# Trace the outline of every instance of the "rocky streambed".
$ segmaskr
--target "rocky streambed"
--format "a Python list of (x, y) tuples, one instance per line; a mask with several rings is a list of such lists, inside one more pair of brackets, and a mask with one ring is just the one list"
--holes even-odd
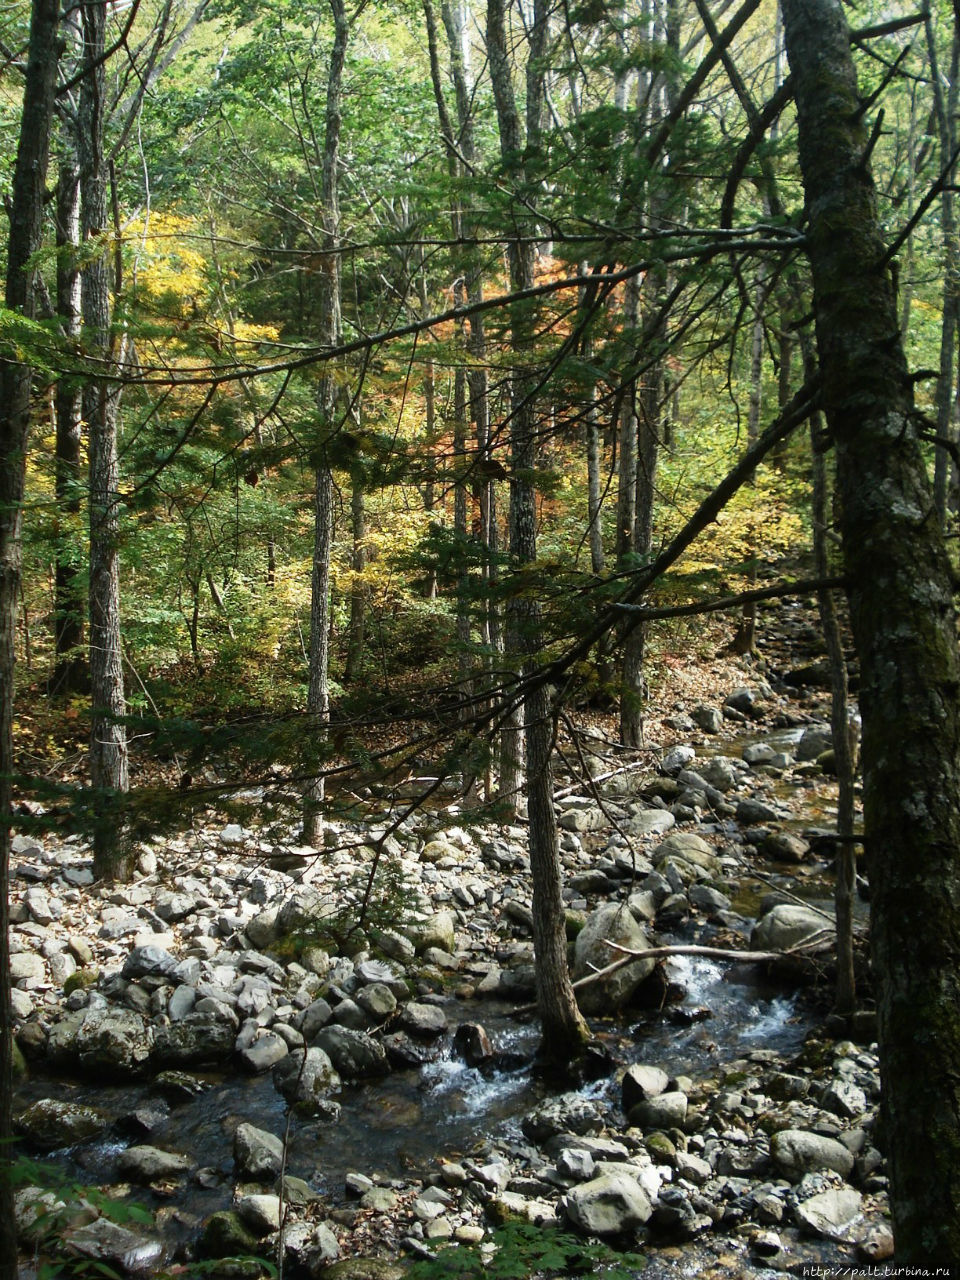
[[(601, 1044), (594, 1081), (561, 1091), (530, 1068), (537, 1026), (521, 1009), (533, 997), (529, 875), (524, 827), (476, 826), (452, 811), (411, 815), (381, 844), (407, 907), (401, 927), (372, 929), (364, 949), (348, 955), (309, 939), (318, 918), (338, 915), (383, 827), (330, 825), (328, 857), (229, 822), (143, 848), (133, 884), (95, 887), (83, 845), (16, 837), (12, 943), (18, 1042), (27, 1062), (16, 1124), (26, 1151), (46, 1154), (66, 1177), (149, 1210), (150, 1223), (115, 1223), (94, 1199), (29, 1185), (17, 1194), (24, 1244), (57, 1251), (102, 1260), (123, 1273), (152, 1275), (188, 1259), (283, 1255), (286, 1276), (390, 1276), (395, 1258), (489, 1242), (496, 1223), (515, 1217), (646, 1251), (649, 1274), (775, 1275), (814, 1261), (880, 1260), (890, 1255), (882, 1158), (872, 1141), (880, 1086), (868, 1014), (828, 1037), (809, 974), (788, 957), (769, 973), (698, 956), (636, 961), (580, 992)], [(610, 962), (609, 940), (640, 949), (660, 940), (785, 952), (806, 941), (830, 945), (829, 870), (810, 847), (831, 800), (818, 761), (830, 743), (822, 719), (761, 684), (676, 712), (663, 725), (669, 747), (622, 768), (598, 735), (584, 737), (580, 752), (597, 782), (562, 782), (557, 799), (575, 978)], [(214, 1274), (258, 1275), (257, 1262), (218, 1262)]]

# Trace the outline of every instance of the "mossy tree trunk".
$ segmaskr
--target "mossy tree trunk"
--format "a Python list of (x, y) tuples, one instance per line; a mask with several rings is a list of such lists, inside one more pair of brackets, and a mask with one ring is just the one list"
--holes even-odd
[(794, 78), (824, 409), (835, 444), (841, 529), (854, 637), (860, 661), (865, 838), (873, 892), (872, 941), (878, 988), (884, 1138), (889, 1164), (898, 1264), (952, 1264), (960, 1255), (960, 826), (960, 678), (951, 574), (920, 446), (892, 285), (868, 165), (867, 122), (863, 121), (845, 16), (839, 0), (782, 0), (788, 54)]

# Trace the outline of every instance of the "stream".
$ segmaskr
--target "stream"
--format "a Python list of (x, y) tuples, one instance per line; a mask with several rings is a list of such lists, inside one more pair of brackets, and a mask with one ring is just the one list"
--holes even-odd
[[(525, 1067), (484, 1073), (451, 1055), (452, 1030), (463, 1020), (482, 1023), (498, 1052), (520, 1060), (531, 1057), (538, 1041), (536, 1024), (505, 1003), (449, 999), (443, 1007), (451, 1027), (439, 1058), (421, 1069), (396, 1071), (374, 1081), (345, 1086), (338, 1098), (343, 1110), (336, 1124), (297, 1117), (290, 1125), (285, 1171), (303, 1179), (333, 1206), (346, 1204), (345, 1175), (355, 1171), (396, 1186), (435, 1171), (439, 1161), (483, 1154), (487, 1143), (523, 1144), (519, 1120), (546, 1095), (545, 1086)], [(94, 1105), (117, 1120), (107, 1135), (43, 1157), (81, 1184), (105, 1185), (114, 1180), (117, 1155), (127, 1146), (142, 1142), (187, 1154), (200, 1167), (196, 1176), (164, 1188), (161, 1201), (147, 1189), (133, 1188), (131, 1198), (158, 1210), (164, 1235), (174, 1244), (193, 1240), (207, 1215), (230, 1206), (234, 1194), (233, 1132), (241, 1120), (282, 1136), (287, 1122), (285, 1104), (268, 1074), (250, 1077), (219, 1073), (194, 1073), (205, 1088), (196, 1096), (169, 1106), (148, 1082), (106, 1084), (69, 1080), (37, 1070), (17, 1090), (15, 1111), (45, 1096)], [(786, 1056), (798, 1053), (813, 1022), (801, 999), (765, 982), (754, 967), (723, 964), (700, 957), (676, 957), (667, 962), (668, 977), (686, 992), (663, 1016), (628, 1014), (618, 1024), (605, 1021), (594, 1027), (621, 1067), (635, 1061), (661, 1065), (671, 1074), (700, 1078), (754, 1049), (772, 1049)], [(772, 885), (782, 885), (817, 906), (829, 906), (832, 889), (824, 864), (785, 867), (764, 865), (765, 883), (746, 876), (733, 903), (736, 911), (749, 916)], [(796, 830), (827, 822), (815, 787), (784, 784), (779, 796), (794, 808)], [(618, 1086), (611, 1077), (585, 1087), (588, 1095), (617, 1102)], [(762, 740), (787, 750), (796, 743), (799, 729), (765, 734)], [(738, 754), (749, 738), (711, 742), (710, 753)], [(673, 942), (693, 941), (690, 928), (672, 936)], [(702, 1244), (688, 1244), (693, 1268)]]

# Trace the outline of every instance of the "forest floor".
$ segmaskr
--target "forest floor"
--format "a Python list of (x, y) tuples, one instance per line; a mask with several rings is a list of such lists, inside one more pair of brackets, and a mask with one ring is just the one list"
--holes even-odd
[[(325, 858), (302, 849), (290, 819), (259, 820), (266, 791), (249, 787), (247, 819), (212, 808), (179, 832), (144, 841), (132, 885), (94, 885), (82, 838), (20, 833), (15, 847), (13, 929), (18, 1041), (29, 1063), (17, 1122), (25, 1152), (47, 1153), (68, 1182), (45, 1203), (63, 1207), (35, 1225), (39, 1176), (19, 1195), (18, 1214), (34, 1253), (23, 1274), (53, 1254), (65, 1273), (91, 1258), (123, 1274), (179, 1273), (195, 1259), (282, 1253), (285, 1274), (389, 1278), (396, 1256), (422, 1261), (458, 1244), (457, 1273), (481, 1275), (496, 1248), (516, 1251), (518, 1268), (543, 1269), (547, 1225), (575, 1232), (566, 1265), (589, 1265), (591, 1240), (645, 1253), (642, 1276), (776, 1277), (813, 1263), (877, 1262), (891, 1254), (882, 1159), (872, 1140), (880, 1086), (869, 1011), (851, 1027), (829, 1018), (832, 953), (760, 967), (695, 956), (635, 966), (628, 991), (595, 982), (587, 1007), (602, 1051), (592, 1080), (561, 1086), (532, 1070), (530, 892), (524, 823), (477, 822), (452, 801), (407, 816), (384, 838), (403, 798), (367, 795), (368, 816), (330, 819)], [(739, 950), (758, 945), (779, 951), (829, 928), (830, 866), (817, 839), (830, 829), (836, 792), (821, 761), (828, 710), (815, 614), (787, 605), (761, 614), (758, 660), (731, 657), (721, 627), (655, 648), (646, 748), (627, 759), (613, 749), (610, 717), (577, 713), (578, 747), (558, 767), (557, 802), (570, 929), (578, 935), (575, 977), (610, 957), (604, 938)], [(380, 848), (393, 878), (375, 880), (375, 925), (363, 950), (344, 927), (369, 876), (371, 847)], [(217, 1263), (213, 1274), (258, 1275), (258, 1263)], [(131, 1202), (146, 1210), (145, 1220), (116, 1221)], [(597, 962), (584, 945), (592, 930), (601, 943)]]

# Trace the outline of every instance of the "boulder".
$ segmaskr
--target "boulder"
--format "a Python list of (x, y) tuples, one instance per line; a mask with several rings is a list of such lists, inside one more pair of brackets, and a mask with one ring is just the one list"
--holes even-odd
[(123, 1178), (136, 1183), (147, 1184), (157, 1180), (177, 1178), (183, 1175), (193, 1167), (193, 1161), (185, 1155), (165, 1151), (150, 1145), (131, 1146), (121, 1153), (118, 1159), (118, 1171)]
[(238, 1053), (239, 1060), (244, 1069), (253, 1074), (260, 1074), (268, 1070), (288, 1054), (289, 1046), (283, 1038), (274, 1032), (268, 1031), (263, 1033), (249, 1045), (240, 1049)]
[(522, 1131), (529, 1140), (540, 1146), (558, 1134), (576, 1134), (599, 1133), (603, 1126), (602, 1113), (597, 1103), (576, 1093), (567, 1093), (544, 1101), (538, 1105), (521, 1120)]
[(581, 1184), (570, 1191), (563, 1201), (566, 1215), (574, 1226), (589, 1235), (602, 1236), (615, 1236), (642, 1227), (649, 1219), (653, 1210), (649, 1198), (637, 1182), (622, 1173), (602, 1176)]
[(44, 1150), (53, 1150), (73, 1145), (83, 1141), (103, 1131), (110, 1123), (108, 1117), (93, 1107), (47, 1098), (36, 1102), (16, 1118), (14, 1127), (32, 1146)]
[(401, 1026), (413, 1035), (429, 1039), (435, 1038), (443, 1033), (447, 1027), (447, 1019), (442, 1010), (436, 1006), (417, 1002), (411, 1002), (403, 1008), (400, 1019)]
[(782, 1175), (792, 1181), (798, 1181), (807, 1173), (822, 1170), (833, 1170), (845, 1178), (850, 1175), (854, 1167), (854, 1157), (846, 1147), (834, 1139), (802, 1130), (783, 1130), (773, 1135), (770, 1145), (771, 1156), (775, 1165)]
[(242, 1196), (237, 1202), (236, 1211), (246, 1226), (259, 1238), (279, 1229), (281, 1205), (280, 1197), (272, 1194), (252, 1194)]
[(139, 1013), (124, 1008), (97, 1007), (88, 1009), (77, 1032), (75, 1044), (80, 1066), (88, 1072), (106, 1076), (142, 1075), (148, 1067), (154, 1046), (154, 1029)]
[(833, 927), (832, 921), (811, 909), (799, 904), (779, 904), (763, 915), (751, 932), (751, 947), (756, 950), (783, 951), (790, 949)]
[(809, 725), (804, 729), (796, 749), (797, 760), (801, 762), (809, 762), (815, 760), (826, 751), (833, 749), (833, 739), (831, 727), (827, 724), (818, 723)]
[[(633, 949), (641, 950), (649, 948), (650, 944), (647, 934), (631, 912), (623, 904), (605, 903), (592, 912), (576, 940), (573, 979), (577, 980), (610, 964), (619, 954), (604, 943), (608, 940)], [(578, 1004), (584, 1013), (592, 1015), (611, 1013), (625, 1004), (643, 980), (652, 972), (655, 963), (652, 958), (635, 960), (603, 978), (586, 986), (577, 992)]]
[(749, 826), (778, 820), (779, 816), (778, 811), (770, 804), (755, 797), (746, 797), (737, 803), (735, 814), (736, 821), (742, 825)]
[(146, 977), (168, 976), (177, 967), (178, 961), (170, 952), (161, 947), (150, 945), (134, 947), (126, 958), (121, 972), (123, 978), (130, 980)]
[(280, 1174), (283, 1155), (283, 1144), (279, 1138), (248, 1123), (240, 1123), (235, 1133), (233, 1154), (238, 1177), (259, 1181), (271, 1181)]
[(163, 1065), (173, 1067), (211, 1063), (223, 1063), (233, 1054), (236, 1032), (232, 1022), (217, 1015), (217, 1011), (191, 1011), (179, 1021), (157, 1028), (155, 1038), (156, 1059)]
[(156, 1276), (163, 1258), (164, 1247), (160, 1239), (128, 1228), (102, 1216), (93, 1221), (67, 1230), (62, 1235), (62, 1244), (67, 1252), (106, 1266), (126, 1276)]
[(299, 1111), (309, 1113), (332, 1114), (328, 1095), (339, 1090), (341, 1086), (340, 1078), (326, 1052), (317, 1046), (305, 1050), (294, 1050), (283, 1059), (273, 1068), (273, 1082), (275, 1087), (290, 1105)]
[(724, 756), (716, 756), (698, 762), (698, 772), (710, 786), (721, 792), (726, 792), (732, 789), (740, 779), (741, 774), (733, 760)]
[(713, 878), (718, 878), (722, 873), (722, 866), (714, 848), (701, 837), (692, 832), (674, 832), (665, 838), (654, 851), (652, 856), (654, 864), (658, 869), (663, 861), (669, 858), (679, 859), (701, 869)]
[(656, 808), (642, 810), (621, 823), (622, 830), (629, 836), (639, 837), (661, 834), (673, 828), (676, 823), (676, 818), (669, 810)]
[(411, 927), (409, 931), (411, 940), (414, 944), (417, 954), (434, 947), (452, 953), (455, 948), (456, 916), (450, 911), (441, 911)]
[(673, 747), (665, 754), (660, 763), (661, 771), (666, 774), (676, 773), (690, 764), (696, 757), (696, 751), (691, 745), (684, 744)]
[(333, 1067), (339, 1075), (351, 1079), (359, 1079), (386, 1074), (389, 1070), (386, 1052), (381, 1043), (365, 1033), (335, 1025), (323, 1028), (314, 1039), (313, 1044), (327, 1055)]
[(795, 1211), (796, 1223), (804, 1230), (819, 1237), (846, 1244), (857, 1238), (862, 1206), (862, 1196), (851, 1187), (830, 1188), (797, 1204)]
[(662, 1094), (666, 1091), (669, 1080), (666, 1072), (655, 1066), (637, 1063), (630, 1066), (626, 1071), (623, 1078), (621, 1088), (622, 1105), (624, 1112), (628, 1113), (638, 1103)]
[(687, 1106), (686, 1095), (679, 1091), (668, 1091), (637, 1102), (628, 1113), (629, 1122), (646, 1130), (666, 1130), (682, 1127), (686, 1118)]
[(765, 836), (760, 847), (764, 855), (773, 861), (796, 863), (802, 863), (811, 849), (809, 843), (800, 837), (787, 832), (772, 831)]
[(710, 704), (700, 704), (691, 711), (691, 718), (695, 724), (705, 732), (711, 734), (716, 734), (722, 731), (723, 725), (723, 718), (720, 709)]
[(254, 1254), (258, 1247), (257, 1237), (249, 1229), (236, 1210), (224, 1210), (212, 1214), (203, 1224), (197, 1244), (197, 1253), (204, 1258), (229, 1258)]

